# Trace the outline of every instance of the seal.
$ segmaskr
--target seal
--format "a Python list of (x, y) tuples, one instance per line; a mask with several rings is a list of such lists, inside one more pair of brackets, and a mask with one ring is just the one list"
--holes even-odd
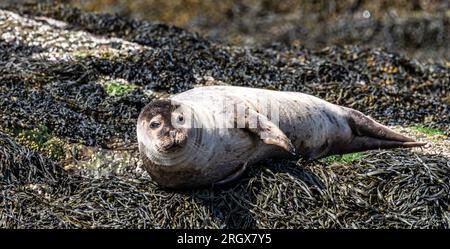
[(336, 105), (308, 94), (231, 86), (206, 86), (192, 89), (165, 99), (155, 100), (144, 107), (139, 116), (137, 123), (137, 137), (144, 168), (160, 186), (170, 188), (191, 188), (225, 184), (238, 178), (249, 165), (268, 158), (280, 158), (312, 160), (331, 155), (377, 149), (406, 148), (425, 145), (394, 131), (356, 110)]

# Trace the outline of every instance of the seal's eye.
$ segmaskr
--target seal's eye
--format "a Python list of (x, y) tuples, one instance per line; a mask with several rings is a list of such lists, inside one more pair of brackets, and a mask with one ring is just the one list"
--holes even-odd
[(154, 121), (150, 123), (150, 128), (153, 129), (159, 128), (161, 124), (159, 123), (161, 122), (155, 121)]
[(183, 123), (184, 122), (184, 118), (182, 114), (181, 114), (177, 116), (177, 120), (179, 123)]

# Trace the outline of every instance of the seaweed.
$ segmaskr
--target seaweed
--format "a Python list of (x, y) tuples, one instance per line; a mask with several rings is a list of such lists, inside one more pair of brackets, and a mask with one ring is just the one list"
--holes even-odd
[[(421, 62), (376, 46), (338, 45), (315, 50), (296, 45), (276, 44), (248, 47), (224, 45), (177, 27), (156, 22), (134, 20), (116, 15), (90, 13), (66, 5), (38, 4), (17, 4), (0, 10), (0, 173), (0, 227), (11, 228), (316, 228), (450, 228), (450, 127), (449, 117), (450, 69), (448, 65), (436, 62)], [(135, 123), (141, 109), (152, 100), (206, 84), (225, 84), (309, 93), (337, 104), (357, 109), (404, 133), (430, 143), (424, 149), (372, 151), (341, 161), (326, 160), (299, 162), (270, 160), (251, 167), (242, 179), (227, 188), (172, 191), (159, 188), (141, 168), (136, 142)], [(440, 139), (429, 139), (409, 126), (424, 124), (431, 129), (439, 129), (445, 136)], [(50, 156), (48, 141), (58, 141), (58, 156)]]

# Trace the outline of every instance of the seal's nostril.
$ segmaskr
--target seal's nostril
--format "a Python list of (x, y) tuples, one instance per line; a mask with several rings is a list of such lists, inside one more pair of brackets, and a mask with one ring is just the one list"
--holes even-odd
[(175, 138), (176, 134), (176, 131), (172, 130), (169, 132), (170, 137)]

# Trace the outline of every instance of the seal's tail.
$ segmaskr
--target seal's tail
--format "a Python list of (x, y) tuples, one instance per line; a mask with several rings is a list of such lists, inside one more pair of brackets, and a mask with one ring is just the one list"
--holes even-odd
[(348, 122), (355, 136), (352, 142), (347, 149), (351, 152), (366, 150), (379, 149), (404, 148), (416, 147), (425, 145), (425, 142), (418, 142), (411, 138), (405, 136), (379, 123), (360, 112), (349, 108), (345, 108), (348, 113)]

